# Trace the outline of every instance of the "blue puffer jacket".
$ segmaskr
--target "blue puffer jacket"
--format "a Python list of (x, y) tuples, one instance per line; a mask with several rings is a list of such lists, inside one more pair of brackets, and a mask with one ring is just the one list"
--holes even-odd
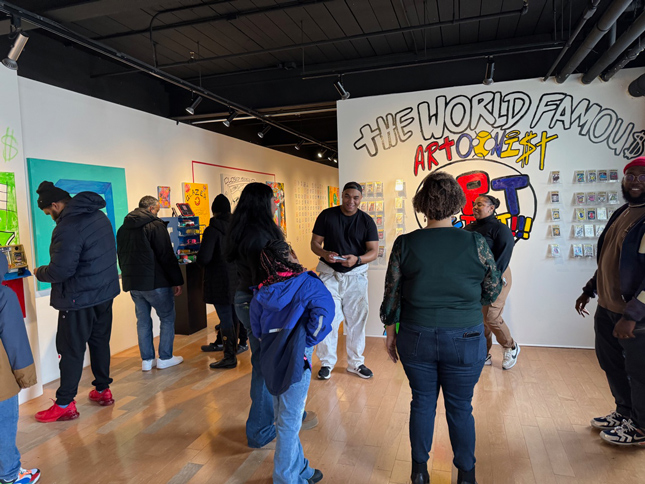
[(100, 210), (106, 206), (104, 199), (98, 194), (91, 192), (81, 192), (68, 202), (56, 222), (56, 226), (52, 234), (50, 249), (50, 261), (48, 265), (37, 268), (36, 275), (39, 281), (52, 283), (50, 305), (59, 310), (76, 310), (93, 306), (114, 299), (120, 292), (117, 268), (117, 260), (115, 238), (112, 225), (106, 215)]
[(255, 291), (250, 307), (251, 324), (253, 333), (260, 341), (260, 369), (266, 383), (267, 388), (272, 395), (281, 395), (294, 383), (299, 382), (302, 378), (306, 365), (310, 368), (310, 363), (304, 360), (305, 348), (314, 346), (320, 342), (330, 333), (335, 310), (334, 302), (330, 293), (314, 272), (306, 272), (285, 281), (262, 287)]
[[(631, 227), (622, 244), (618, 269), (620, 280), (620, 288), (623, 299), (627, 304), (623, 316), (628, 319), (639, 322), (645, 320), (645, 216)], [(604, 243), (605, 235), (610, 227), (628, 207), (626, 203), (612, 215), (599, 239), (597, 247), (597, 256), (598, 262), (602, 254), (602, 247)], [(583, 288), (583, 292), (590, 297), (594, 298), (597, 291), (597, 271)]]

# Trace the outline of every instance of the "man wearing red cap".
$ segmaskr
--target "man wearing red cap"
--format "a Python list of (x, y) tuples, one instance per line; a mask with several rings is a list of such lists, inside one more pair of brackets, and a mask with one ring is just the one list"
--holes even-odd
[(608, 222), (598, 242), (598, 269), (583, 289), (583, 293), (576, 301), (576, 309), (583, 317), (588, 313), (585, 308), (591, 298), (598, 294), (598, 306), (594, 317), (596, 353), (601, 367), (604, 371), (616, 403), (616, 410), (605, 416), (592, 419), (590, 425), (601, 430), (600, 437), (610, 443), (618, 445), (645, 445), (645, 157), (639, 157), (625, 166), (621, 192), (627, 203), (618, 209)]

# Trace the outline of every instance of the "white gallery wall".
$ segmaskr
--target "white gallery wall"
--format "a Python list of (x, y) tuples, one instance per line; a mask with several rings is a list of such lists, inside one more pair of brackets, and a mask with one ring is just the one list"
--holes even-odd
[[(23, 78), (18, 78), (19, 83), (24, 145), (24, 157), (125, 168), (129, 209), (134, 209), (143, 195), (157, 195), (157, 186), (171, 186), (171, 203), (182, 202), (181, 182), (208, 183), (210, 200), (221, 191), (221, 174), (248, 174), (234, 168), (273, 175), (257, 174), (257, 181), (276, 181), (285, 183), (286, 203), (287, 237), (306, 266), (315, 267), (316, 259), (309, 249), (309, 238), (295, 237), (300, 232), (295, 215), (300, 203), (296, 197), (297, 187), (317, 185), (323, 189), (326, 198), (327, 186), (338, 186), (338, 170), (272, 150), (190, 126), (82, 95)], [(49, 295), (45, 291), (35, 299), (43, 383), (59, 377), (55, 342), (57, 312), (49, 306)], [(137, 344), (134, 307), (129, 294), (122, 293), (115, 300), (111, 348), (113, 354)], [(168, 208), (159, 216), (171, 216)], [(155, 331), (158, 335), (158, 321), (155, 315)], [(24, 227), (25, 236), (30, 235)]]
[[(595, 257), (574, 257), (574, 248), (593, 248), (597, 242), (596, 234), (606, 222), (601, 216), (623, 204), (619, 181), (599, 181), (597, 177), (616, 169), (622, 180), (622, 169), (629, 160), (645, 153), (645, 98), (631, 98), (627, 91), (629, 83), (643, 73), (642, 69), (621, 70), (609, 83), (594, 81), (591, 85), (583, 86), (576, 75), (560, 86), (553, 81), (529, 80), (462, 87), (346, 100), (338, 103), (339, 160), (341, 185), (349, 180), (383, 183), (383, 239), (381, 243), (388, 255), (398, 231), (409, 232), (424, 224), (423, 216), (416, 218), (412, 208), (412, 198), (424, 177), (432, 171), (444, 170), (457, 177), (467, 194), (468, 204), (458, 216), (458, 225), (472, 221), (470, 205), (478, 194), (491, 194), (503, 201), (497, 215), (514, 230), (517, 239), (511, 263), (513, 284), (504, 315), (515, 339), (521, 344), (593, 348), (593, 318), (582, 319), (574, 310), (574, 303), (586, 281), (593, 275), (596, 265)], [(367, 335), (382, 335), (382, 329), (378, 316), (384, 285), (385, 265), (369, 270), (370, 316)], [(396, 197), (404, 198), (404, 216), (397, 221)], [(396, 192), (396, 179), (404, 180), (406, 192)], [(575, 237), (579, 225), (587, 229), (587, 236)], [(577, 181), (577, 171), (585, 172), (581, 183)], [(583, 205), (576, 196), (585, 193)], [(619, 203), (609, 203), (617, 193)], [(590, 169), (597, 181), (589, 181)]]

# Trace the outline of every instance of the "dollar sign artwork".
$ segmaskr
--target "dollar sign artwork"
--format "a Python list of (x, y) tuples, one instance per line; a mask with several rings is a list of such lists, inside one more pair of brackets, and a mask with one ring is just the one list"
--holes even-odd
[(9, 162), (18, 155), (17, 141), (13, 135), (14, 131), (8, 127), (5, 135), (1, 139), (3, 146), (4, 144), (3, 153), (3, 158), (5, 162)]
[(623, 154), (624, 159), (630, 159), (638, 157), (642, 154), (644, 150), (645, 138), (645, 131), (640, 131), (632, 134), (633, 139), (630, 145), (624, 149)]

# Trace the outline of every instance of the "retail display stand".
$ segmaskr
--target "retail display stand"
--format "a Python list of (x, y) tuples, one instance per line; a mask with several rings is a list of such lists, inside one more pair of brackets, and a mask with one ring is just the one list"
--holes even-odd
[(199, 250), (201, 238), (200, 234), (199, 217), (193, 216), (181, 216), (177, 217), (165, 217), (161, 219), (169, 223), (167, 227), (174, 250), (180, 260), (180, 267), (184, 281), (181, 295), (175, 298), (175, 309), (176, 313), (175, 330), (177, 334), (190, 335), (206, 327), (206, 305), (203, 298), (203, 276), (202, 269), (195, 263), (196, 255)]

